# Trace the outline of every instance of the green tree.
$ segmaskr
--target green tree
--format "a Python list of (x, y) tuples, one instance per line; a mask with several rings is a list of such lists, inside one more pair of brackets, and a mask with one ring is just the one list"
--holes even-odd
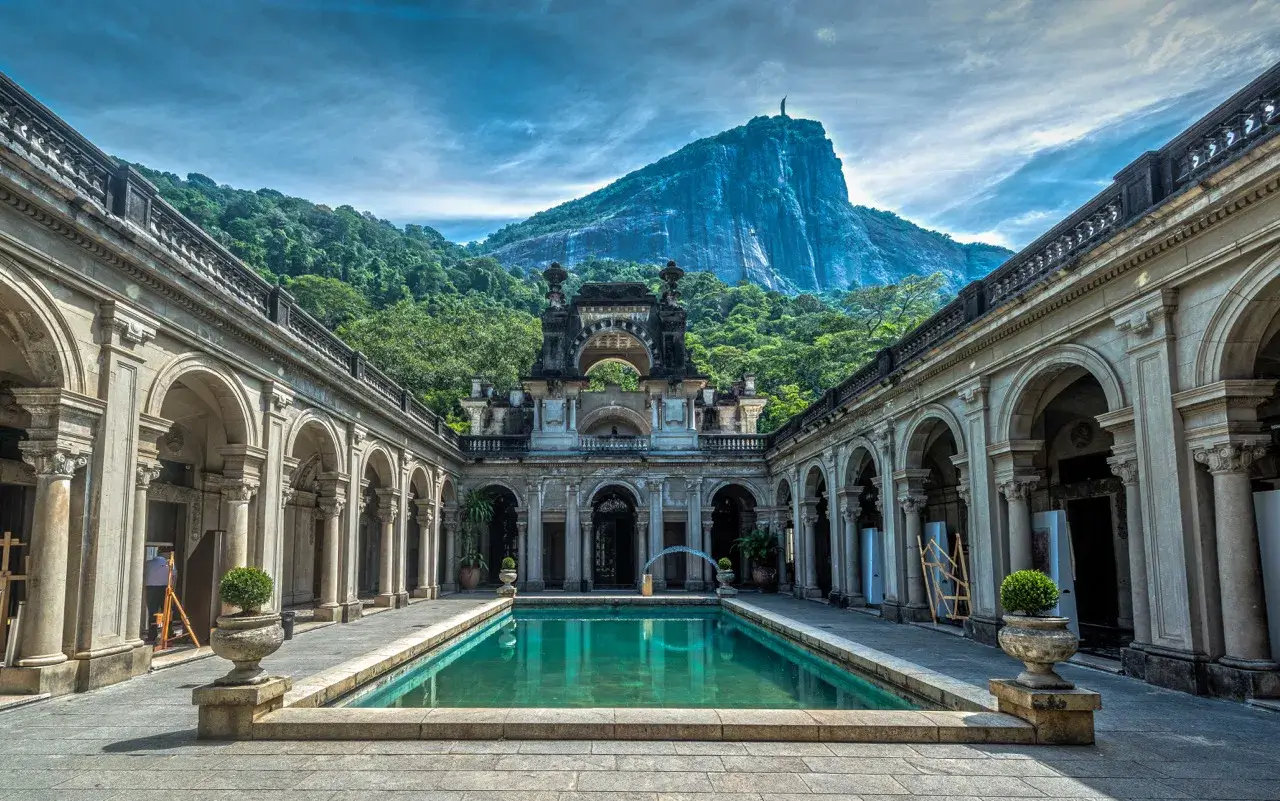
[(335, 278), (313, 275), (302, 275), (295, 278), (288, 278), (284, 284), (299, 306), (329, 328), (334, 329), (364, 316), (372, 310), (366, 298), (353, 287)]

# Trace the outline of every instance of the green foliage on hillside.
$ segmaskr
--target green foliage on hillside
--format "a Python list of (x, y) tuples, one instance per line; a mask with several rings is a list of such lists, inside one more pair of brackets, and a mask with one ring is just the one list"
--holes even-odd
[[(181, 177), (139, 167), (167, 199), (263, 276), (288, 288), (297, 303), (461, 430), (466, 426), (457, 401), (469, 393), (471, 376), (485, 377), (501, 392), (514, 387), (531, 366), (541, 342), (539, 318), (547, 288), (539, 276), (504, 269), (499, 263), (449, 242), (430, 227), (410, 225), (401, 228), (345, 205), (335, 209), (265, 189), (254, 192), (221, 186), (199, 173)], [(727, 389), (748, 372), (756, 374), (758, 390), (770, 399), (760, 430), (771, 431), (934, 311), (943, 299), (943, 277), (910, 278), (893, 287), (868, 287), (837, 296), (787, 295), (746, 283), (729, 287), (711, 273), (690, 273), (679, 283), (689, 320), (688, 343), (697, 368), (721, 389)], [(658, 266), (596, 259), (575, 267), (566, 288), (571, 295), (585, 281), (642, 281), (658, 291)], [(613, 383), (634, 387), (635, 377), (616, 365), (603, 365), (593, 373), (593, 390)]]

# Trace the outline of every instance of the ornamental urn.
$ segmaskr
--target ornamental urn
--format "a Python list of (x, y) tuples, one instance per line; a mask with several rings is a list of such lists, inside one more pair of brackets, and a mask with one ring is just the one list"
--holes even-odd
[(227, 686), (261, 684), (269, 678), (259, 662), (279, 649), (284, 641), (284, 632), (279, 613), (241, 613), (217, 617), (217, 626), (210, 634), (210, 647), (215, 654), (234, 663), (234, 669), (214, 681), (215, 684)]
[(737, 595), (738, 591), (734, 588), (731, 585), (735, 578), (735, 574), (733, 570), (718, 570), (716, 574), (716, 579), (719, 585), (716, 589), (717, 596), (722, 597), (732, 597)]
[(1005, 626), (998, 632), (998, 640), (1003, 652), (1023, 662), (1026, 668), (1015, 680), (1019, 685), (1036, 690), (1071, 689), (1075, 686), (1054, 671), (1055, 663), (1068, 660), (1078, 650), (1079, 638), (1067, 628), (1069, 621), (1067, 617), (1047, 616), (1031, 616), (1023, 614), (1004, 615)]
[(503, 582), (496, 592), (498, 596), (513, 598), (517, 595), (517, 590), (514, 584), (517, 578), (517, 571), (513, 570), (501, 570), (499, 573), (499, 579)]

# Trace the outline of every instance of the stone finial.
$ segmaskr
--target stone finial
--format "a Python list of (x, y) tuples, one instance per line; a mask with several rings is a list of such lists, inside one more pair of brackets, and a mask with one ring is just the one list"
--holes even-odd
[(680, 294), (677, 287), (679, 281), (685, 273), (672, 259), (659, 274), (659, 278), (663, 281), (664, 287), (662, 298), (663, 305), (670, 306), (678, 305)]
[(562, 288), (563, 283), (567, 280), (568, 274), (558, 262), (553, 262), (542, 274), (549, 286), (549, 290), (545, 296), (552, 308), (563, 308), (565, 304), (565, 295)]

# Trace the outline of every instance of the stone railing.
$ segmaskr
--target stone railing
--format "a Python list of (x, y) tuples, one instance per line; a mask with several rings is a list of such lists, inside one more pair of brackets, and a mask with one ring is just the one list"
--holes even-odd
[(630, 436), (616, 436), (608, 435), (598, 436), (580, 435), (579, 440), (579, 449), (584, 452), (635, 452), (649, 450), (650, 444), (648, 437)]
[(699, 434), (699, 450), (725, 455), (735, 454), (758, 455), (764, 453), (767, 435), (759, 434)]
[(527, 453), (530, 448), (530, 438), (526, 435), (463, 435), (458, 437), (459, 448), (465, 455), (486, 456), (513, 455)]
[(262, 316), (279, 327), (284, 339), (295, 341), (373, 391), (364, 396), (397, 409), (400, 416), (457, 446), (458, 435), (440, 418), (295, 304), (286, 291), (271, 284), (161, 197), (156, 188), (135, 169), (108, 156), (5, 75), (0, 72), (0, 152), (9, 151), (42, 170), (107, 214), (133, 224), (179, 264), (193, 282), (241, 307), (247, 313)]
[(1159, 150), (1145, 153), (1116, 175), (1111, 185), (984, 278), (963, 288), (957, 298), (900, 340), (768, 436), (767, 449), (778, 447), (807, 429), (816, 427), (875, 387), (895, 381), (896, 376), (996, 308), (1031, 291), (1050, 276), (1075, 269), (1083, 255), (1190, 186), (1202, 180), (1280, 132), (1280, 64), (1275, 65)]

